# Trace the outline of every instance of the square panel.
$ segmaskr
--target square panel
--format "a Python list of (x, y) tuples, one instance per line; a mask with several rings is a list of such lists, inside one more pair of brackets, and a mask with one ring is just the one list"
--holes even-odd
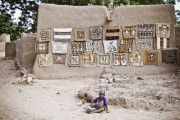
[(139, 24), (138, 27), (138, 37), (142, 39), (153, 38), (155, 35), (155, 25), (153, 24)]
[(86, 40), (86, 52), (91, 53), (93, 52), (94, 48), (93, 44), (93, 40)]
[(138, 51), (141, 50), (152, 50), (153, 48), (153, 39), (149, 39), (151, 38), (147, 39), (138, 39), (134, 40), (134, 44), (135, 42), (134, 46), (134, 50)]
[(148, 51), (144, 51), (144, 64), (147, 65), (159, 65), (159, 56), (160, 52), (157, 50), (146, 50)]
[(49, 43), (50, 42), (36, 42), (36, 48), (35, 46), (36, 49), (35, 50), (37, 54), (47, 54), (48, 53)]
[(112, 54), (97, 54), (97, 66), (104, 67), (110, 67), (111, 66), (112, 58)]
[(72, 54), (75, 56), (81, 55), (84, 54), (85, 48), (85, 42), (72, 42), (71, 45)]
[(103, 38), (103, 27), (101, 26), (92, 26), (94, 27), (90, 27), (90, 39), (93, 40), (102, 40)]
[(83, 55), (83, 67), (96, 67), (96, 54), (87, 53)]
[(123, 31), (123, 38), (127, 39), (130, 38), (136, 38), (138, 34), (137, 31), (137, 26), (135, 25), (131, 26), (124, 26), (122, 27)]
[(129, 64), (132, 66), (143, 66), (143, 53), (140, 51), (134, 51), (131, 53), (129, 53)]
[(51, 36), (51, 29), (39, 29), (38, 32), (38, 41), (51, 41), (52, 37)]
[(68, 43), (66, 42), (62, 42), (52, 41), (52, 52), (55, 53), (67, 53), (68, 47)]
[(80, 67), (81, 63), (80, 62), (80, 56), (76, 56), (72, 55), (70, 57), (70, 61), (69, 66), (72, 67)]
[(113, 60), (114, 66), (127, 66), (128, 64), (128, 53), (116, 53), (114, 54), (113, 55)]
[(120, 26), (106, 26), (106, 40), (119, 40), (120, 36)]
[(56, 28), (52, 29), (54, 30), (54, 40), (65, 40), (68, 41), (66, 40), (70, 41), (71, 40), (71, 36), (72, 28)]
[(134, 39), (125, 39), (123, 40), (119, 40), (118, 43), (118, 47), (119, 53), (124, 53), (129, 52), (127, 53), (132, 52), (133, 48), (133, 43)]
[(156, 26), (156, 37), (165, 38), (169, 38), (170, 36), (170, 23), (157, 23)]
[(177, 63), (177, 50), (162, 50), (162, 62), (165, 63)]
[(73, 28), (74, 34), (74, 41), (85, 41), (87, 39), (86, 35), (87, 37), (86, 30), (83, 28), (75, 28), (74, 30)]
[(66, 54), (53, 54), (53, 63), (56, 64), (65, 64), (66, 56)]
[(157, 37), (159, 38), (154, 39), (154, 49), (158, 49), (157, 50), (163, 49), (170, 48), (170, 39), (168, 38), (163, 38)]
[(38, 58), (40, 58), (38, 60), (39, 66), (48, 66), (52, 65), (53, 61), (52, 63), (52, 54), (48, 53), (50, 54), (39, 54)]
[(117, 48), (117, 40), (103, 40), (104, 48), (105, 53), (114, 53), (118, 51)]

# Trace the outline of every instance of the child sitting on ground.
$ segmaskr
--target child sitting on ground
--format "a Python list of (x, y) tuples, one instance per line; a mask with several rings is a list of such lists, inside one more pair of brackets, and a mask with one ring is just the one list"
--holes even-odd
[(109, 113), (108, 108), (108, 102), (106, 98), (105, 97), (105, 91), (101, 90), (99, 92), (99, 97), (95, 98), (92, 102), (91, 105), (86, 108), (86, 112), (89, 113), (99, 113), (105, 111), (108, 113)]

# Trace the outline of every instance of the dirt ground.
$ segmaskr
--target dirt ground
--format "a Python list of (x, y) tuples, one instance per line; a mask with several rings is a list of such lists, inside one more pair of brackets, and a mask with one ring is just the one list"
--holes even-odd
[[(14, 60), (2, 60), (4, 53), (0, 53), (0, 120), (73, 120), (138, 120), (180, 120), (180, 98), (180, 89), (179, 82), (180, 80), (178, 76), (172, 73), (170, 73), (159, 75), (140, 76), (144, 80), (135, 80), (137, 76), (131, 76), (125, 75), (124, 80), (118, 79), (115, 83), (107, 84), (108, 88), (106, 96), (109, 98), (109, 96), (113, 98), (118, 95), (125, 98), (127, 107), (124, 107), (120, 104), (116, 105), (111, 102), (111, 105), (109, 105), (109, 109), (110, 113), (102, 113), (86, 114), (83, 109), (90, 103), (86, 103), (81, 106), (75, 105), (81, 100), (77, 96), (79, 90), (83, 89), (87, 89), (92, 90), (94, 95), (99, 94), (93, 89), (100, 89), (99, 86), (100, 85), (99, 78), (76, 78), (56, 80), (33, 80), (36, 82), (26, 85), (15, 85), (11, 83), (18, 78), (16, 76), (16, 71), (14, 67)], [(138, 103), (133, 103), (141, 98), (145, 101), (149, 101), (149, 103), (139, 104), (143, 101), (138, 101)], [(154, 106), (157, 102), (159, 106)], [(169, 99), (165, 98), (170, 95)], [(127, 81), (126, 78), (130, 78)], [(148, 105), (149, 109), (146, 109)]]

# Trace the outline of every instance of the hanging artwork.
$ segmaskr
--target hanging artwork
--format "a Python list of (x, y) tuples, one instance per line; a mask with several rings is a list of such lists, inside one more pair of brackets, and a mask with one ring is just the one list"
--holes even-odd
[(160, 52), (157, 50), (146, 50), (148, 51), (144, 51), (144, 64), (147, 65), (159, 65), (159, 56)]
[(72, 28), (55, 28), (53, 29), (54, 31), (54, 40), (67, 40), (65, 41), (70, 40), (71, 40), (71, 36)]
[(103, 40), (104, 48), (105, 53), (113, 53), (117, 52), (117, 40)]
[(119, 40), (120, 36), (120, 27), (118, 26), (106, 26), (106, 40)]
[(129, 53), (129, 64), (132, 66), (143, 66), (143, 55), (141, 51), (134, 51), (131, 53)]
[(50, 54), (39, 54), (38, 58), (40, 59), (38, 59), (39, 65), (40, 66), (48, 66), (52, 65), (53, 61), (52, 63), (52, 54), (48, 53)]
[(52, 37), (51, 36), (51, 29), (39, 29), (38, 32), (38, 41), (51, 41)]
[(86, 40), (86, 52), (91, 53), (93, 52), (93, 40)]
[(154, 49), (160, 50), (161, 49), (171, 48), (170, 47), (170, 39), (168, 38), (163, 38), (157, 37), (157, 39), (154, 39)]
[(101, 41), (97, 40), (86, 40), (86, 52), (89, 53), (99, 53), (101, 48)]
[(72, 67), (80, 67), (80, 56), (76, 56), (72, 55), (70, 57), (70, 62), (69, 66)]
[(177, 63), (177, 50), (162, 50), (162, 62), (165, 63)]
[(96, 54), (87, 53), (83, 55), (83, 67), (96, 67)]
[(36, 48), (35, 46), (36, 49), (35, 50), (37, 54), (47, 54), (48, 53), (49, 43), (50, 42), (36, 42)]
[(138, 37), (142, 39), (153, 38), (155, 35), (155, 25), (153, 24), (139, 24), (138, 27)]
[(90, 39), (93, 40), (102, 40), (103, 38), (103, 27), (99, 26), (92, 26), (94, 27), (90, 27)]
[(65, 64), (66, 54), (53, 54), (53, 63), (56, 64)]
[(113, 60), (114, 66), (124, 66), (128, 65), (128, 53), (116, 53), (114, 54), (113, 55)]
[(72, 42), (71, 45), (72, 54), (75, 56), (84, 54), (85, 46), (85, 42)]
[(122, 39), (124, 40), (119, 40), (118, 47), (119, 53), (132, 52), (133, 48), (133, 43), (134, 39)]
[(133, 42), (135, 43), (134, 46), (134, 50), (138, 51), (141, 50), (149, 50), (153, 49), (153, 39), (149, 39), (151, 38), (147, 39), (137, 39)]
[(112, 58), (112, 54), (99, 54), (101, 53), (97, 54), (97, 66), (104, 67), (110, 67), (111, 66)]
[(156, 26), (156, 37), (165, 38), (169, 38), (170, 36), (170, 24), (168, 23), (157, 23)]
[(84, 41), (88, 38), (86, 38), (87, 34), (86, 36), (86, 30), (83, 28), (75, 28), (74, 30), (73, 28), (74, 34), (74, 41)]
[(136, 38), (137, 36), (137, 26), (135, 25), (133, 26), (124, 26), (122, 27), (123, 31), (123, 36), (125, 39), (132, 38)]
[(66, 42), (62, 42), (52, 41), (52, 52), (55, 53), (67, 53), (68, 47), (68, 43)]

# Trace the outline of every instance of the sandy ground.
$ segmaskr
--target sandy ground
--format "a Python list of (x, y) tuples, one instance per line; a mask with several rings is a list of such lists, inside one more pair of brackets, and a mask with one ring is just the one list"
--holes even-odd
[(147, 110), (149, 111), (138, 109), (126, 109), (119, 106), (109, 106), (110, 113), (103, 113), (85, 114), (84, 109), (88, 104), (87, 102), (81, 106), (78, 106), (75, 104), (81, 100), (77, 98), (78, 89), (79, 90), (94, 84), (98, 82), (99, 78), (81, 78), (79, 79), (75, 78), (59, 80), (35, 80), (35, 82), (27, 85), (15, 85), (11, 83), (17, 78), (13, 60), (2, 60), (4, 53), (0, 53), (0, 112), (0, 120), (73, 120), (131, 120), (180, 120), (180, 110), (163, 111), (159, 111)]

